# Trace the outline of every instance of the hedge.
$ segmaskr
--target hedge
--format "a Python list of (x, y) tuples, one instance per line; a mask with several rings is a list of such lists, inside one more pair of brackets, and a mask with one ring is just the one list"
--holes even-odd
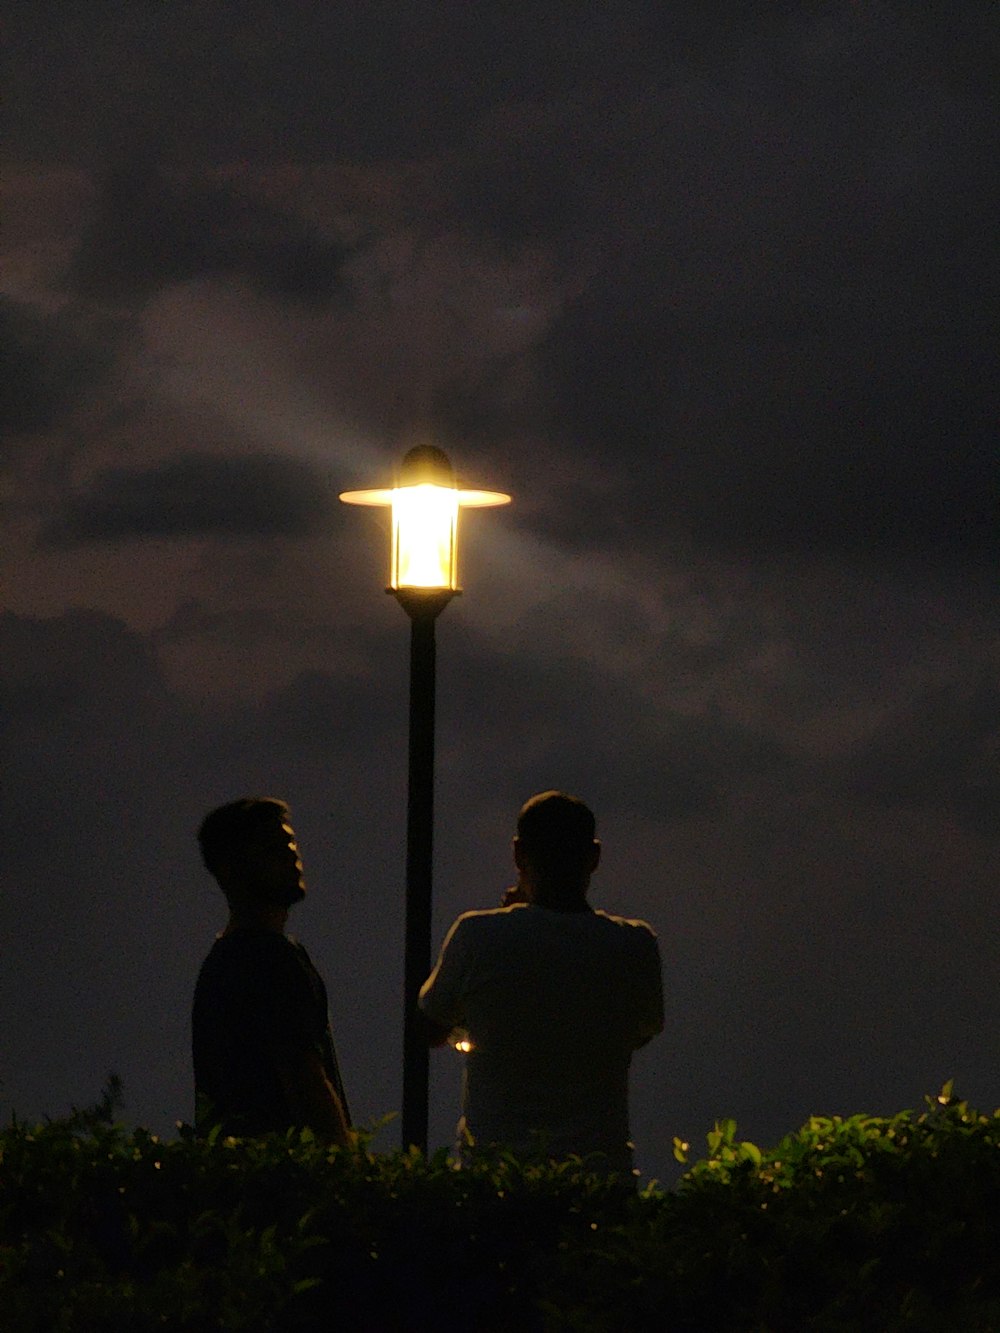
[(445, 1154), (374, 1154), (367, 1139), (354, 1153), (322, 1146), (307, 1132), (258, 1139), (198, 1138), (184, 1125), (172, 1142), (112, 1121), (108, 1105), (38, 1126), (14, 1122), (0, 1135), (0, 1327), (7, 1333), (107, 1333), (336, 1330), (366, 1333), (657, 1330), (1000, 1330), (1000, 1113), (981, 1115), (946, 1088), (921, 1111), (892, 1116), (813, 1117), (769, 1152), (737, 1139), (733, 1121), (719, 1122), (707, 1136), (707, 1156), (693, 1163), (674, 1190), (635, 1189), (601, 1180), (576, 1159), (556, 1164), (504, 1156), (492, 1164), (457, 1170)]

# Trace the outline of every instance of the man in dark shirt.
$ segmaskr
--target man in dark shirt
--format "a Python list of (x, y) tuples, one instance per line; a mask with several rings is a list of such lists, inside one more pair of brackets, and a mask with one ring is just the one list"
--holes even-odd
[(345, 1147), (351, 1144), (347, 1108), (329, 1026), (326, 988), (303, 946), (284, 934), (289, 908), (305, 896), (302, 868), (286, 804), (271, 798), (244, 798), (209, 813), (198, 833), (203, 860), (225, 894), (230, 919), (202, 965), (195, 990), (192, 1025), (197, 1127), (203, 1131), (220, 1124), (225, 1134), (256, 1135), (309, 1126), (322, 1139)]

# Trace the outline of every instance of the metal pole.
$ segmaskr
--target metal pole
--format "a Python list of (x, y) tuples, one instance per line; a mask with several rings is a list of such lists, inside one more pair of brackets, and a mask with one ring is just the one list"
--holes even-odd
[(401, 1135), (404, 1150), (415, 1144), (426, 1155), (428, 1134), (429, 1045), (417, 1006), (419, 991), (431, 968), (435, 682), (435, 620), (453, 593), (407, 594), (397, 592), (397, 598), (411, 618), (411, 633), (405, 938), (403, 1087)]

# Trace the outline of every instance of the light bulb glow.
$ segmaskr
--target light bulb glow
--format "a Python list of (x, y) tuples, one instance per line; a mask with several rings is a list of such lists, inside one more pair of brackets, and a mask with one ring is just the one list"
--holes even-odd
[(392, 493), (392, 543), (390, 584), (392, 588), (456, 589), (457, 585), (456, 557), (459, 496), (457, 489), (424, 483), (415, 486), (395, 488)]
[(435, 472), (453, 478), (454, 474), (446, 457), (436, 450), (430, 449), (432, 468), (421, 468), (420, 450), (414, 449), (404, 458), (402, 472), (409, 472), (409, 485), (342, 492), (339, 498), (346, 504), (392, 508), (389, 591), (400, 592), (454, 593), (458, 591), (457, 548), (458, 513), (461, 508), (482, 508), (508, 504), (511, 497), (505, 493), (475, 489), (462, 489), (455, 484), (432, 479)]

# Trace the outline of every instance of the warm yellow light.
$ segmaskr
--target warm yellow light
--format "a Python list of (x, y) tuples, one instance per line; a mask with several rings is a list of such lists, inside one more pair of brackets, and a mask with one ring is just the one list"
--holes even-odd
[(392, 493), (392, 546), (390, 584), (392, 588), (456, 589), (457, 585), (456, 554), (459, 499), (457, 489), (425, 483), (414, 486), (398, 487)]
[(459, 509), (490, 507), (509, 503), (510, 495), (498, 492), (458, 488), (448, 457), (434, 446), (420, 445), (410, 450), (403, 460), (398, 486), (390, 488), (343, 492), (339, 498), (347, 504), (392, 507), (392, 531), (390, 565), (390, 591), (401, 592), (453, 593), (457, 591), (457, 530)]

